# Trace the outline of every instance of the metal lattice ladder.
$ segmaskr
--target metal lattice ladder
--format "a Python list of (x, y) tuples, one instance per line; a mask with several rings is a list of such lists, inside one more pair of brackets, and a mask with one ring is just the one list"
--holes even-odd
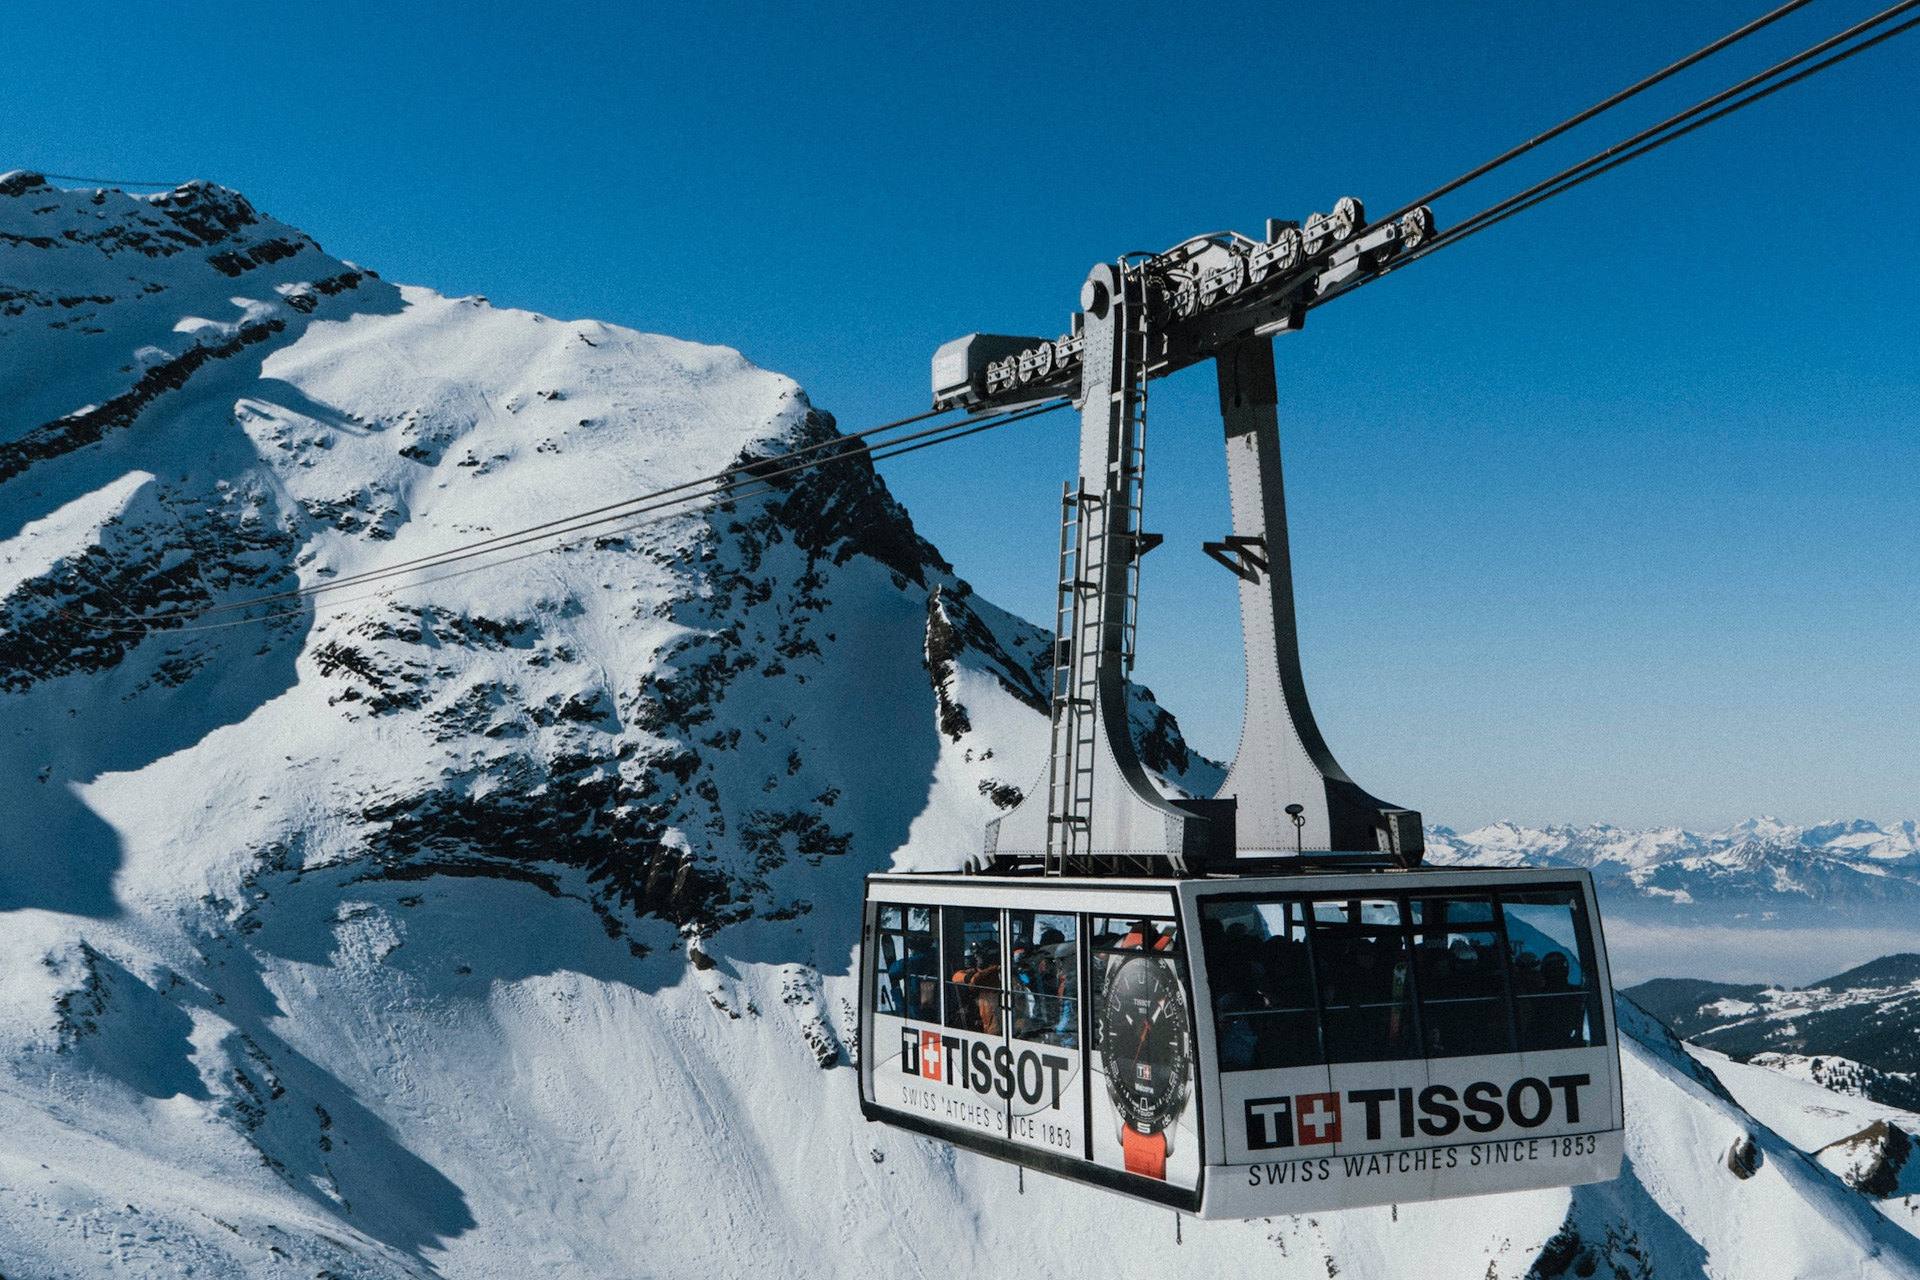
[(1051, 692), (1052, 734), (1049, 783), (1049, 831), (1044, 873), (1057, 875), (1078, 864), (1089, 848), (1097, 740), (1096, 703), (1098, 666), (1084, 657), (1098, 652), (1104, 617), (1104, 593), (1101, 589), (1104, 501), (1070, 484), (1063, 491), (1059, 581), (1056, 602), (1056, 638)]
[(1130, 677), (1135, 663), (1142, 536), (1149, 339), (1147, 308), (1141, 305), (1130, 308), (1124, 337), (1123, 362), (1123, 410), (1121, 462), (1117, 488), (1121, 509), (1119, 530), (1125, 541), (1114, 549), (1127, 560), (1125, 600), (1120, 639), (1122, 671)]
[[(1103, 493), (1089, 492), (1083, 481), (1063, 488), (1054, 654), (1050, 692), (1051, 726), (1047, 849), (1042, 873), (1052, 875), (1090, 871), (1094, 781), (1099, 739), (1097, 705), (1102, 653), (1118, 647), (1122, 672), (1130, 675), (1135, 655), (1143, 478), (1148, 336), (1146, 307), (1130, 307), (1122, 342), (1120, 449), (1116, 468), (1102, 479)], [(1110, 570), (1113, 556), (1123, 560), (1124, 584), (1118, 626), (1109, 640)]]

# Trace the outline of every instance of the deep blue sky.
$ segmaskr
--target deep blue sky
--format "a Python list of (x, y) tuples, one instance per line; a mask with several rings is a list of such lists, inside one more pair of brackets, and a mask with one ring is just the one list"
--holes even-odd
[[(1094, 260), (1323, 208), (1342, 193), (1390, 208), (1757, 14), (1767, 0), (1690, 4), (811, 5), (306, 4), (119, 5), (11, 0), (0, 89), (0, 166), (143, 180), (213, 177), (390, 279), (729, 345), (797, 379), (850, 430), (923, 408), (933, 346), (968, 330), (1058, 333)], [(1308, 688), (1333, 749), (1363, 786), (1455, 826), (1494, 820), (1717, 824), (1768, 811), (1789, 819), (1920, 816), (1920, 308), (1912, 226), (1920, 200), (1920, 32), (1912, 33), (1322, 311), (1278, 349)], [(1241, 667), (1233, 580), (1198, 551), (1228, 520), (1210, 370), (1155, 384), (1147, 523), (1169, 536), (1147, 565), (1140, 673), (1211, 754), (1237, 741)], [(885, 465), (924, 532), (989, 596), (1039, 619), (1049, 610), (1057, 489), (1073, 464), (1072, 418), (1060, 415)], [(1871, 11), (1851, 0), (1822, 0), (1745, 45), (1435, 210), (1443, 224)]]

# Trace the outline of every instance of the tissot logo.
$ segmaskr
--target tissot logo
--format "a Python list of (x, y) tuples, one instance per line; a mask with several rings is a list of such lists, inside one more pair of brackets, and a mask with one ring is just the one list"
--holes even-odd
[(1005, 1042), (964, 1037), (937, 1030), (917, 1029), (909, 1026), (902, 1029), (900, 1067), (903, 1073), (928, 1081), (1011, 1099), (1016, 1093), (1024, 1104), (1035, 1107), (1050, 1096), (1050, 1108), (1060, 1109), (1065, 1075), (1073, 1063), (1067, 1056), (1023, 1050), (1016, 1054)]
[[(1446, 1137), (1463, 1126), (1474, 1134), (1488, 1134), (1508, 1124), (1531, 1130), (1550, 1122), (1557, 1110), (1568, 1124), (1581, 1122), (1581, 1090), (1592, 1083), (1585, 1073), (1541, 1078), (1523, 1077), (1504, 1089), (1492, 1082), (1473, 1082), (1461, 1090), (1438, 1083), (1421, 1089), (1388, 1087), (1348, 1090), (1343, 1101), (1356, 1106), (1366, 1141), (1381, 1141), (1396, 1120), (1399, 1138)], [(1342, 1140), (1342, 1097), (1332, 1092), (1247, 1099), (1244, 1103), (1246, 1147), (1256, 1151), (1303, 1145), (1332, 1144)]]

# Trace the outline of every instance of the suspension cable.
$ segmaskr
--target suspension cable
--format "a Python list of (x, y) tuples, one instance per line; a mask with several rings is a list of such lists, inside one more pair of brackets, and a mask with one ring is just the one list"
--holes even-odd
[[(703, 496), (708, 487), (739, 475), (758, 473), (766, 463), (799, 458), (850, 441), (858, 441), (939, 415), (936, 409), (846, 435), (836, 435), (783, 453), (753, 460), (679, 484), (476, 541), (328, 581), (259, 597), (246, 602), (212, 606), (196, 612), (169, 616), (203, 616), (335, 591), (465, 558), (491, 550), (506, 549), (545, 537), (556, 537), (618, 519), (637, 510), (653, 510), (671, 495), (687, 492), (694, 497)], [(911, 439), (925, 432), (899, 438)]]
[(1365, 230), (1370, 230), (1394, 221), (1422, 205), (1429, 204), (1666, 80), (1812, 2), (1808, 0), (1789, 0), (1785, 4), (1601, 101), (1437, 188), (1388, 215), (1373, 221)]
[[(418, 564), (402, 572), (417, 573), (559, 537), (574, 539), (486, 561), (420, 580), (381, 588), (341, 600), (341, 604), (389, 595), (392, 591), (421, 586), (584, 545), (589, 539), (575, 537), (587, 528), (607, 524), (616, 526), (594, 533), (593, 539), (611, 537), (686, 513), (669, 509), (718, 496), (728, 503), (781, 490), (776, 481), (797, 472), (864, 457), (871, 461), (885, 460), (1052, 412), (1068, 402), (1062, 397), (979, 420), (942, 424), (933, 438), (922, 432), (879, 444), (865, 444), (828, 456), (767, 471), (752, 472), (748, 467), (785, 459), (792, 455), (780, 455), (712, 476), (712, 483), (700, 491), (682, 493), (574, 528), (549, 531), (514, 544), (477, 549)], [(305, 615), (307, 606), (219, 622), (176, 626), (163, 625), (174, 619), (190, 619), (315, 596), (312, 590), (276, 593), (202, 610), (184, 610), (155, 615), (80, 615), (60, 606), (53, 611), (70, 620), (113, 634), (131, 632), (173, 634), (217, 630)], [(341, 589), (398, 574), (370, 573), (321, 585), (329, 589)], [(743, 474), (752, 482), (743, 488), (732, 482)], [(859, 437), (838, 436), (832, 443), (844, 443)], [(101, 625), (108, 622), (131, 624), (119, 626)]]
[[(1620, 154), (1612, 154), (1619, 148), (1612, 148), (1552, 180), (1556, 185), (1540, 184), (1483, 211), (1405, 258), (1409, 262), (1457, 242), (1692, 132), (1908, 30), (1920, 25), (1919, 16), (1882, 32), (1854, 46), (1693, 121)], [(1896, 9), (1903, 11), (1920, 4), (1920, 0), (1908, 0)], [(1592, 164), (1609, 155), (1605, 163)], [(1391, 264), (1394, 269), (1406, 263)]]
[[(1919, 6), (1920, 0), (1902, 1), (1764, 70), (1470, 216), (1418, 248), (1385, 265), (1373, 279), (1391, 273), (1534, 206), (1839, 63), (1920, 24), (1920, 17), (1887, 29), (1783, 78), (1775, 78)], [(1313, 299), (1308, 306), (1317, 306), (1348, 290), (1339, 290)]]
[(124, 187), (128, 186), (176, 188), (186, 184), (182, 182), (146, 182), (135, 180), (100, 178), (48, 173), (39, 173), (41, 178), (70, 182), (75, 182), (104, 187)]

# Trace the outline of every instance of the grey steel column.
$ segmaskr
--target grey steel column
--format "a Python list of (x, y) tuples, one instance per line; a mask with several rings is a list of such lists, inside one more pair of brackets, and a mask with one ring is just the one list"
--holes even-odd
[[(1246, 655), (1245, 717), (1239, 751), (1218, 796), (1237, 800), (1235, 843), (1239, 852), (1262, 855), (1325, 851), (1390, 853), (1403, 861), (1417, 862), (1422, 847), (1418, 815), (1383, 803), (1359, 788), (1338, 765), (1316, 725), (1305, 691), (1298, 649), (1277, 414), (1277, 387), (1271, 338), (1253, 338), (1222, 349), (1215, 358), (1224, 427), (1234, 539), (1240, 552), (1240, 599)], [(1298, 828), (1287, 806), (1300, 805)]]

